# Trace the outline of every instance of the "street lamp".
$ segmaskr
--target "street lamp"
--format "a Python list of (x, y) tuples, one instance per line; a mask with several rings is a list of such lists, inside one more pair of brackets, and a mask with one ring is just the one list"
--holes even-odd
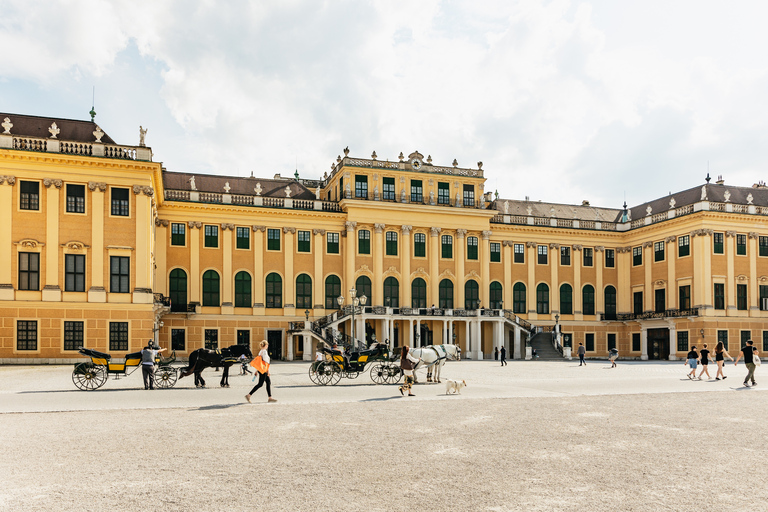
[[(356, 289), (353, 288), (348, 291), (350, 291), (350, 295), (352, 299), (352, 342), (355, 346), (357, 342), (356, 338), (355, 315), (357, 307), (361, 305), (364, 307), (367, 301), (367, 297), (364, 295), (358, 298)], [(340, 308), (340, 310), (344, 303), (344, 298), (341, 294), (337, 299)]]
[(307, 310), (305, 310), (305, 315), (306, 321), (308, 321), (308, 317), (309, 317), (310, 312), (307, 308)]

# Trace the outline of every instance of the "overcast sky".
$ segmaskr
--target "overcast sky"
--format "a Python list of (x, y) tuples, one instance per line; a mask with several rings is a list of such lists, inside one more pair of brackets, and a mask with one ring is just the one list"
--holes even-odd
[(435, 164), (474, 167), (482, 160), (487, 179), (486, 191), (498, 190), (501, 198), (577, 203), (587, 198), (595, 206), (620, 207), (625, 196), (630, 206), (703, 183), (708, 167), (713, 178), (722, 174), (727, 184), (749, 186), (768, 177), (768, 51), (768, 2), (687, 0), (419, 1), (167, 1), (129, 2), (0, 0), (0, 111), (87, 120), (95, 85), (96, 122), (119, 143), (138, 145), (139, 124), (148, 129), (146, 142), (169, 171), (269, 177), (298, 171), (303, 178), (320, 178), (346, 145), (354, 156), (394, 160), (415, 150), (431, 155)]

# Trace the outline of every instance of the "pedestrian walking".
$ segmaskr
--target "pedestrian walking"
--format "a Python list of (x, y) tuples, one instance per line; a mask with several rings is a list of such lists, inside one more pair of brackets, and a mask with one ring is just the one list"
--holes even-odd
[(584, 345), (580, 341), (577, 351), (579, 358), (580, 362), (579, 366), (586, 365), (585, 358), (586, 349), (585, 349)]
[(145, 390), (154, 390), (154, 383), (155, 361), (158, 353), (165, 351), (165, 348), (157, 350), (154, 350), (153, 341), (149, 340), (147, 346), (141, 351), (142, 371), (144, 386)]
[(724, 364), (724, 358), (727, 357), (732, 361), (734, 360), (725, 349), (723, 342), (718, 342), (715, 349), (715, 358), (718, 368), (715, 381), (728, 378), (724, 374), (723, 370)]
[(696, 349), (696, 346), (692, 346), (691, 350), (688, 352), (685, 363), (691, 368), (691, 371), (687, 374), (688, 378), (692, 380), (696, 377), (696, 373), (697, 365), (699, 359), (699, 355)]
[(707, 347), (707, 344), (703, 344), (703, 348), (700, 352), (700, 358), (702, 369), (698, 377), (698, 380), (701, 380), (703, 374), (706, 373), (708, 377), (708, 380), (712, 378), (708, 372), (708, 368), (709, 358), (710, 352)]
[(753, 346), (753, 340), (748, 340), (745, 347), (742, 348), (734, 364), (737, 365), (742, 356), (744, 357), (744, 362), (748, 370), (747, 376), (745, 377), (744, 386), (749, 387), (749, 382), (751, 379), (751, 385), (754, 386), (757, 384), (754, 377), (755, 367), (756, 369), (755, 359), (759, 353), (756, 347)]
[(618, 350), (614, 347), (610, 349), (609, 354), (609, 360), (610, 360), (612, 364), (611, 368), (617, 367), (616, 360), (618, 357)]
[(498, 347), (495, 347), (494, 355), (494, 359), (497, 360), (498, 360), (499, 356), (499, 351)]
[(254, 366), (258, 373), (259, 381), (245, 397), (248, 402), (251, 403), (251, 396), (260, 388), (265, 384), (268, 397), (268, 403), (276, 402), (277, 400), (272, 397), (271, 393), (270, 364), (270, 358), (267, 349), (268, 343), (266, 340), (262, 340), (260, 344), (261, 349), (257, 357), (250, 363)]
[(399, 387), (399, 390), (403, 396), (405, 390), (408, 390), (408, 396), (416, 396), (411, 392), (413, 381), (413, 372), (416, 366), (421, 360), (420, 358), (416, 358), (410, 354), (409, 346), (405, 344), (402, 348), (401, 361), (401, 368), (404, 374), (404, 385)]
[(502, 346), (500, 350), (500, 353), (501, 365), (504, 366), (508, 364), (506, 361), (506, 350), (504, 346)]

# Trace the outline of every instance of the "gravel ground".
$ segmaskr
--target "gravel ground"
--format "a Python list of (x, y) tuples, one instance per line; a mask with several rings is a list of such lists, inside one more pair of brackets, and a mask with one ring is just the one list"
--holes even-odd
[[(607, 363), (591, 363), (586, 369), (567, 362), (514, 362), (502, 369), (489, 362), (463, 362), (446, 365), (446, 375), (468, 380), (461, 396), (445, 397), (443, 385), (417, 385), (414, 398), (402, 398), (393, 386), (373, 386), (366, 375), (332, 388), (313, 387), (306, 376), (307, 363), (273, 364), (276, 404), (266, 404), (263, 390), (258, 393), (259, 403), (246, 404), (242, 397), (252, 384), (251, 378), (232, 376), (232, 388), (196, 390), (186, 378), (171, 390), (144, 392), (139, 374), (108, 383), (98, 392), (74, 392), (69, 367), (0, 367), (0, 435), (4, 455), (0, 460), (0, 510), (141, 510), (251, 510), (576, 511), (715, 511), (768, 510), (768, 473), (763, 453), (768, 406), (760, 387), (749, 389), (737, 386), (743, 367), (728, 369), (729, 381), (689, 382), (681, 363), (632, 363), (607, 372)], [(209, 370), (209, 385), (218, 376)]]

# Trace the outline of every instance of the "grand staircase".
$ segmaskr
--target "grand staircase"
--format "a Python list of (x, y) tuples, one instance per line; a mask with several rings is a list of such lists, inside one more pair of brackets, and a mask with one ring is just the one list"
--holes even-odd
[(553, 345), (553, 333), (549, 332), (542, 332), (533, 336), (530, 341), (531, 347), (535, 349), (538, 356), (538, 360), (556, 360), (563, 361), (563, 356)]

